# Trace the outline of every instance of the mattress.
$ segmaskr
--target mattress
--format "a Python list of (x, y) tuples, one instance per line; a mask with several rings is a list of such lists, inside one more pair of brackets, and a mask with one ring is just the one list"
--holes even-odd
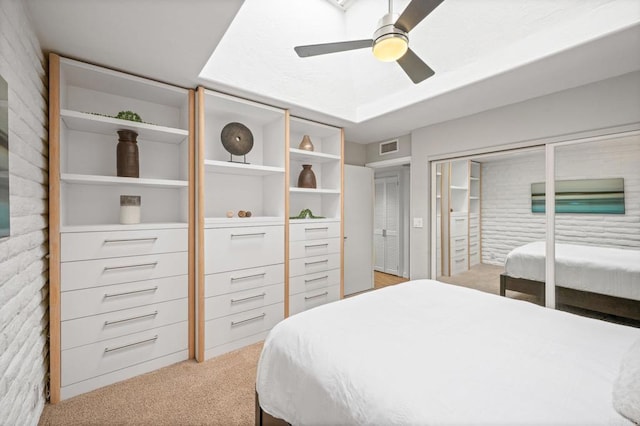
[(417, 280), (367, 293), (300, 313), (281, 322), (268, 334), (259, 363), (256, 387), (263, 410), (292, 424), (522, 424), (630, 424), (612, 408), (612, 385), (625, 352), (640, 335), (640, 330), (552, 310), (528, 303), (428, 280)]
[[(558, 286), (635, 300), (640, 300), (640, 250), (623, 249), (567, 244), (556, 244), (555, 284)], [(545, 242), (533, 242), (514, 249), (508, 255), (505, 262), (505, 271), (507, 275), (516, 278), (523, 278), (531, 280), (545, 282)]]

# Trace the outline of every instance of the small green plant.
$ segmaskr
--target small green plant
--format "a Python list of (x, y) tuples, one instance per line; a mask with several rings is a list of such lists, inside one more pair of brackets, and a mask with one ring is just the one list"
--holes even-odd
[(290, 219), (321, 219), (325, 217), (320, 216), (314, 216), (310, 209), (303, 209), (300, 213), (299, 215), (290, 217)]
[(137, 122), (142, 122), (142, 120), (140, 116), (136, 113), (132, 111), (126, 110), (128, 111), (120, 111), (115, 118), (120, 119)]

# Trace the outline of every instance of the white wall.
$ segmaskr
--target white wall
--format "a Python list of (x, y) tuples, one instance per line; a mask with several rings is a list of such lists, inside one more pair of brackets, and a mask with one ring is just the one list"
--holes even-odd
[[(626, 248), (640, 248), (640, 136), (635, 136), (599, 142), (559, 147), (556, 152), (556, 179), (560, 180), (623, 177), (625, 185), (625, 215), (571, 214), (556, 214), (556, 241), (580, 244)], [(506, 255), (513, 249), (524, 244), (545, 239), (545, 215), (531, 212), (531, 183), (545, 181), (545, 160), (543, 151), (482, 163), (482, 262), (503, 266)]]
[(344, 148), (344, 160), (345, 164), (360, 166), (364, 166), (366, 162), (366, 145), (345, 141)]
[(0, 0), (0, 73), (9, 84), (9, 137), (11, 236), (0, 241), (0, 424), (23, 425), (37, 424), (45, 402), (44, 391), (48, 367), (47, 356), (48, 297), (47, 226), (47, 99), (45, 61), (23, 1), (17, 0)]
[(606, 128), (640, 123), (640, 72), (634, 72), (610, 79), (533, 99), (466, 117), (417, 129), (412, 134), (411, 216), (424, 218), (425, 227), (411, 229), (411, 279), (429, 277), (430, 241), (430, 184), (429, 161), (435, 156), (476, 149), (499, 150), (501, 146), (520, 142), (541, 140), (547, 138), (558, 137), (570, 139), (572, 135), (603, 132)]
[[(398, 158), (411, 157), (411, 135), (404, 135), (399, 137), (377, 142), (366, 144), (366, 162), (369, 163), (394, 159)], [(398, 150), (397, 152), (381, 155), (379, 153), (380, 143), (388, 141), (398, 139)]]

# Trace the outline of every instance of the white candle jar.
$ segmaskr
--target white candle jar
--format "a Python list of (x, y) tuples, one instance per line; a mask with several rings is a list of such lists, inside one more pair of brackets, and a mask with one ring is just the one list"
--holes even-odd
[(141, 211), (141, 197), (134, 195), (120, 195), (120, 224), (136, 224), (140, 223)]

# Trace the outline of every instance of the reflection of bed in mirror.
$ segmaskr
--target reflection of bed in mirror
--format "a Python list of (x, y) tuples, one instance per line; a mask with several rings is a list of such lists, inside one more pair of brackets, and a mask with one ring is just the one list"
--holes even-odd
[[(556, 304), (568, 305), (636, 320), (640, 320), (640, 250), (557, 243), (556, 248), (555, 274), (556, 288)], [(545, 242), (534, 242), (519, 247), (511, 251), (505, 260), (505, 272), (501, 275), (500, 294), (504, 297), (506, 289), (538, 296), (539, 303), (544, 305), (545, 297)]]
[(417, 280), (374, 291), (316, 308), (291, 317), (276, 325), (266, 339), (258, 367), (256, 421), (258, 425), (311, 424), (629, 424), (616, 410), (616, 378), (633, 342), (640, 339), (640, 329), (584, 317), (478, 291), (430, 280)]

